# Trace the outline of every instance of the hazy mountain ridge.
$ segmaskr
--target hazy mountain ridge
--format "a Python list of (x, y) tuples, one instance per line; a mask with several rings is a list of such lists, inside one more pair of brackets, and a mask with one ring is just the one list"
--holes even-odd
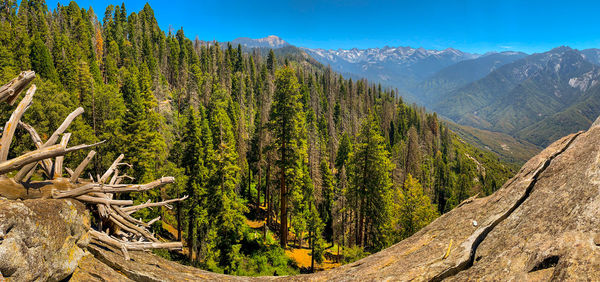
[[(546, 125), (544, 120), (565, 110), (587, 96), (588, 89), (592, 88), (599, 82), (600, 72), (600, 67), (590, 62), (580, 51), (562, 46), (543, 53), (534, 54), (506, 65), (494, 71), (485, 77), (450, 93), (432, 108), (459, 123), (485, 129), (505, 132), (517, 137), (525, 138), (536, 145), (546, 145), (556, 138), (549, 136), (532, 138), (531, 132), (536, 130), (530, 126), (535, 125), (545, 128), (549, 126), (558, 132), (570, 132), (581, 128), (560, 128), (573, 124), (570, 120), (577, 117), (564, 116), (565, 120), (553, 125)], [(586, 126), (590, 124), (576, 122)]]
[[(325, 65), (330, 65), (334, 71), (360, 77), (379, 82), (387, 86), (396, 87), (405, 91), (414, 87), (420, 82), (443, 68), (465, 60), (477, 58), (480, 54), (473, 54), (450, 48), (443, 50), (429, 50), (422, 48), (400, 47), (387, 47), (380, 48), (356, 49), (341, 49), (333, 50), (301, 48), (318, 61)], [(406, 93), (410, 100), (419, 101), (418, 97)]]

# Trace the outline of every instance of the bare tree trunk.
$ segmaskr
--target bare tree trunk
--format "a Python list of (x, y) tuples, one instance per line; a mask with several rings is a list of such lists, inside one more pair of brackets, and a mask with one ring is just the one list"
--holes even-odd
[[(59, 178), (62, 177), (63, 173), (63, 164), (64, 156), (57, 156), (54, 164), (54, 168), (53, 179)], [(60, 145), (66, 148), (67, 145), (71, 135), (71, 133), (68, 133), (64, 134), (60, 143)]]
[(8, 154), (10, 147), (11, 142), (17, 126), (21, 118), (25, 112), (32, 102), (33, 96), (36, 90), (36, 86), (33, 84), (27, 92), (25, 97), (21, 101), (17, 107), (13, 112), (10, 118), (5, 125), (1, 140), (0, 141), (0, 162), (3, 162), (7, 160)]
[[(288, 229), (287, 224), (288, 224), (287, 211), (287, 202), (286, 179), (285, 168), (281, 166), (280, 171), (280, 210), (281, 216), (280, 214), (281, 219), (280, 230), (280, 244), (282, 248), (286, 248), (287, 244), (287, 233)], [(283, 141), (282, 158), (281, 162), (285, 164), (285, 157), (286, 143)]]
[(72, 183), (76, 183), (79, 177), (87, 165), (94, 156), (96, 153), (96, 151), (92, 150), (91, 150), (86, 157), (80, 164), (71, 176), (70, 181)]

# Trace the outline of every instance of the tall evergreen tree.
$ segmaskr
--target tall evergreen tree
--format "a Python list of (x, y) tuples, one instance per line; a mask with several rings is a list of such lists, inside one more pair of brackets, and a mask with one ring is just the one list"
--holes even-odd
[(301, 182), (302, 165), (306, 157), (305, 138), (300, 132), (304, 127), (304, 119), (302, 113), (302, 106), (300, 102), (299, 84), (294, 70), (286, 66), (276, 72), (275, 84), (276, 88), (273, 99), (270, 116), (271, 120), (269, 126), (273, 136), (274, 147), (279, 157), (276, 164), (279, 169), (280, 203), (280, 216), (281, 220), (280, 229), (280, 244), (283, 248), (287, 246), (288, 220), (288, 200), (289, 190), (292, 189)]
[(394, 168), (389, 158), (384, 139), (381, 135), (377, 115), (372, 113), (363, 121), (357, 142), (354, 147), (354, 151), (349, 157), (349, 184), (348, 197), (352, 203), (351, 205), (355, 215), (355, 241), (358, 245), (377, 250), (385, 247), (388, 243), (386, 235), (389, 229), (390, 219), (391, 187), (390, 171)]

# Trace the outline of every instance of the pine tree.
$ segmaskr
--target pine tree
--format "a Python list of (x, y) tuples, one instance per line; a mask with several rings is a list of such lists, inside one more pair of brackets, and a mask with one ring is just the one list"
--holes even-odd
[(408, 173), (404, 186), (401, 191), (397, 191), (398, 201), (398, 206), (397, 215), (393, 218), (397, 218), (399, 222), (398, 226), (402, 228), (400, 233), (401, 235), (401, 239), (408, 237), (427, 225), (438, 216), (435, 207), (431, 202), (428, 196), (425, 195), (419, 182)]
[(274, 53), (272, 49), (270, 49), (267, 59), (267, 65), (266, 63), (267, 69), (268, 69), (270, 74), (273, 75), (275, 74), (276, 66), (276, 58)]
[(349, 184), (348, 197), (355, 215), (355, 242), (359, 245), (371, 249), (381, 249), (388, 244), (386, 236), (389, 228), (390, 220), (391, 186), (390, 171), (394, 168), (389, 158), (384, 139), (381, 135), (377, 117), (373, 112), (363, 122), (354, 151), (349, 158)]
[(288, 202), (288, 195), (291, 189), (300, 182), (302, 171), (302, 164), (306, 158), (305, 137), (301, 133), (302, 128), (304, 128), (304, 122), (300, 100), (299, 86), (294, 70), (289, 67), (285, 67), (277, 71), (276, 75), (275, 84), (276, 88), (271, 109), (269, 126), (273, 136), (273, 144), (279, 158), (275, 163), (279, 169), (280, 203), (280, 215), (281, 219), (280, 236), (280, 244), (283, 248), (287, 246)]
[(215, 245), (218, 249), (211, 252), (215, 253), (219, 253), (218, 262), (220, 266), (225, 267), (228, 272), (232, 272), (236, 270), (233, 247), (234, 248), (242, 238), (242, 228), (244, 225), (244, 213), (246, 209), (239, 200), (235, 191), (236, 186), (239, 180), (239, 173), (240, 169), (237, 165), (237, 156), (235, 138), (232, 123), (228, 114), (228, 102), (225, 96), (225, 92), (222, 88), (216, 92), (210, 108), (210, 124), (215, 145), (214, 161), (215, 165), (214, 169), (211, 173), (212, 183), (207, 190), (208, 194), (208, 213), (212, 223), (212, 228), (216, 229), (217, 241)]
[(58, 83), (58, 76), (55, 68), (49, 51), (45, 44), (38, 38), (36, 38), (31, 46), (31, 62), (33, 70), (42, 77), (53, 81)]
[(344, 132), (339, 143), (338, 151), (336, 156), (335, 165), (338, 170), (339, 170), (346, 165), (346, 162), (351, 151), (352, 150), (351, 143), (350, 139), (347, 133), (348, 132)]
[(325, 157), (322, 157), (320, 164), (321, 184), (322, 194), (322, 199), (319, 205), (319, 212), (320, 218), (324, 224), (324, 229), (325, 239), (328, 241), (332, 241), (333, 231), (332, 227), (333, 223), (333, 218), (332, 213), (334, 198), (334, 189), (335, 185), (333, 176), (329, 167), (329, 163)]
[(189, 197), (187, 210), (188, 218), (188, 228), (187, 235), (189, 251), (189, 259), (192, 260), (197, 248), (197, 241), (196, 232), (198, 223), (204, 221), (196, 219), (203, 216), (202, 208), (206, 192), (205, 185), (208, 178), (208, 170), (205, 165), (205, 161), (207, 161), (206, 155), (204, 149), (207, 145), (212, 147), (212, 144), (206, 144), (202, 139), (201, 115), (191, 107), (187, 112), (187, 120), (182, 140), (183, 149), (182, 162), (182, 166), (185, 170), (185, 174), (188, 175), (187, 186), (187, 193)]

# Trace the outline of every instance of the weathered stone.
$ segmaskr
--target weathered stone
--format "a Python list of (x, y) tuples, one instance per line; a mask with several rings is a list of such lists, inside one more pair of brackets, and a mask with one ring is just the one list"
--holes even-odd
[(600, 233), (599, 234), (598, 232), (594, 238), (594, 243), (596, 246), (600, 246)]
[(0, 199), (0, 272), (11, 281), (30, 281), (34, 280), (45, 281), (55, 281), (64, 279), (73, 273), (89, 241), (87, 234), (89, 226), (89, 219), (85, 206), (76, 201), (64, 200), (50, 200), (42, 199), (19, 201), (12, 201), (5, 199)]
[(250, 278), (219, 274), (206, 271), (196, 268), (179, 264), (175, 262), (169, 261), (155, 255), (149, 252), (139, 251), (129, 251), (130, 260), (125, 260), (118, 250), (111, 249), (109, 246), (98, 246), (94, 244), (89, 244), (88, 249), (98, 260), (121, 273), (131, 279), (137, 281), (193, 281), (202, 280), (225, 281), (246, 281)]
[(80, 260), (77, 268), (70, 278), (69, 282), (70, 281), (76, 282), (99, 281), (132, 281), (132, 280), (96, 259), (93, 255), (90, 254), (85, 256)]

